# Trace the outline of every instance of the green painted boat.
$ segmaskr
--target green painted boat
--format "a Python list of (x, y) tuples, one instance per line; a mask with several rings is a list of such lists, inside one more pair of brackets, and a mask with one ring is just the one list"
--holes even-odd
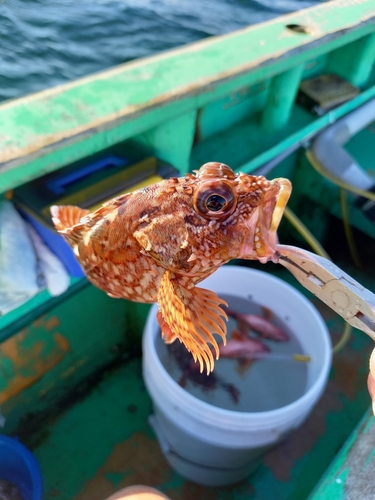
[[(364, 189), (356, 188), (343, 197), (350, 187), (348, 179), (328, 172), (319, 157), (317, 138), (375, 99), (375, 0), (336, 0), (220, 37), (215, 37), (133, 62), (0, 105), (0, 196), (10, 198), (42, 178), (77, 168), (104, 155), (126, 155), (133, 150), (142, 158), (152, 157), (184, 174), (210, 161), (221, 161), (237, 171), (290, 178), (294, 186), (289, 206), (325, 248), (335, 263), (374, 293), (375, 225), (357, 202)], [(143, 382), (141, 368), (141, 335), (150, 306), (112, 299), (91, 285), (84, 277), (72, 277), (67, 292), (54, 298), (45, 289), (21, 306), (0, 317), (0, 404), (4, 422), (2, 433), (19, 438), (36, 455), (42, 471), (45, 500), (103, 500), (116, 491), (131, 484), (151, 485), (175, 500), (278, 499), (282, 500), (375, 498), (373, 482), (375, 425), (366, 384), (372, 340), (362, 332), (354, 329), (348, 342), (335, 354), (327, 388), (308, 419), (282, 443), (264, 455), (256, 472), (243, 482), (223, 488), (204, 487), (188, 481), (172, 470), (164, 459), (148, 420), (153, 408)], [(374, 116), (340, 142), (370, 178), (375, 175)], [(324, 317), (335, 345), (340, 340), (344, 320), (304, 290)], [(279, 241), (310, 248), (288, 217), (280, 224)], [(303, 289), (292, 276), (278, 265), (255, 265)]]

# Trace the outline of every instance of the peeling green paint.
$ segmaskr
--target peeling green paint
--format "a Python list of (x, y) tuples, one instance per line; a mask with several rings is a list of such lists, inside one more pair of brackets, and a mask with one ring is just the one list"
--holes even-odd
[[(352, 433), (345, 444), (342, 448), (321, 480), (316, 489), (309, 497), (309, 500), (315, 500), (322, 499), (329, 500), (333, 499), (341, 500), (352, 498), (350, 491), (353, 491), (353, 495), (362, 495), (361, 498), (369, 498), (364, 491), (367, 485), (362, 489), (361, 485), (363, 480), (358, 471), (362, 469), (364, 472), (374, 455), (373, 449), (363, 461), (360, 457), (357, 451), (359, 448), (358, 443), (369, 431), (371, 427), (374, 432), (374, 427), (369, 425), (369, 419), (372, 423), (374, 419), (369, 410), (357, 427)], [(352, 479), (348, 490), (348, 482), (351, 474), (354, 474), (354, 484)], [(368, 448), (372, 448), (371, 444), (374, 433), (372, 432), (371, 440), (369, 444)], [(372, 468), (369, 474), (372, 478)]]
[(346, 496), (345, 491), (345, 481), (348, 474), (347, 468), (334, 478), (330, 484), (328, 484), (324, 491), (318, 493), (312, 497), (313, 499), (338, 500), (345, 500)]
[[(177, 167), (183, 173), (208, 161), (217, 159), (243, 171), (249, 172), (314, 134), (375, 96), (375, 8), (373, 0), (341, 0), (296, 13), (220, 38), (213, 38), (148, 59), (134, 62), (45, 92), (0, 105), (1, 192), (82, 158), (116, 147), (125, 147), (129, 139)], [(33, 335), (20, 342), (20, 349), (35, 349), (38, 337), (45, 341), (37, 359), (48, 360), (58, 339), (51, 334), (51, 319), (56, 315), (60, 320), (59, 331), (69, 342), (70, 348), (59, 362), (23, 391), (6, 402), (2, 409), (7, 419), (5, 432), (21, 432), (40, 459), (46, 486), (46, 499), (72, 500), (101, 500), (118, 488), (135, 481), (159, 487), (174, 499), (212, 500), (260, 499), (299, 500), (307, 497), (359, 419), (369, 402), (365, 384), (370, 341), (356, 332), (347, 348), (335, 358), (327, 390), (305, 424), (276, 449), (268, 453), (254, 476), (239, 485), (223, 489), (204, 488), (185, 481), (169, 468), (162, 456), (147, 421), (152, 406), (142, 382), (140, 362), (136, 360), (107, 375), (90, 393), (43, 426), (27, 427), (22, 422), (34, 423), (75, 388), (126, 352), (139, 348), (142, 329), (148, 306), (112, 300), (82, 280), (73, 280), (68, 293), (56, 299), (43, 292), (17, 310), (0, 319), (1, 340), (11, 339), (26, 327)], [(294, 97), (301, 79), (332, 71), (339, 66), (342, 76), (361, 86), (361, 94), (323, 117), (316, 117), (294, 103)], [(306, 201), (309, 194), (338, 216), (337, 189), (310, 173), (309, 166), (296, 155), (285, 168), (297, 180), (293, 198)], [(355, 433), (329, 471), (324, 488), (317, 491), (322, 498), (343, 500), (351, 471), (345, 464), (357, 438)], [(33, 365), (17, 367), (11, 358), (5, 356), (0, 371), (0, 387), (5, 387), (14, 375), (37, 375)], [(342, 329), (342, 321), (329, 316), (328, 323), (334, 334)], [(306, 24), (309, 33), (293, 33), (286, 24)], [(374, 229), (356, 220), (357, 226), (374, 236)], [(341, 64), (343, 52), (358, 55)], [(317, 234), (322, 234), (322, 217), (318, 217)], [(366, 455), (365, 467), (373, 460), (372, 451)], [(33, 320), (48, 315), (41, 324)], [(368, 421), (364, 433), (373, 428)]]
[[(312, 62), (341, 47), (363, 41), (363, 55), (358, 73), (362, 83), (367, 81), (356, 107), (370, 89), (372, 76), (363, 74), (371, 67), (375, 13), (371, 0), (364, 0), (354, 3), (350, 0), (342, 0), (335, 3), (326, 3), (221, 37), (215, 37), (153, 57), (123, 65), (108, 71), (17, 100), (0, 105), (0, 137), (2, 169), (1, 192), (89, 155), (98, 152), (136, 135), (147, 133), (155, 127), (164, 127), (166, 123), (181, 119), (232, 93), (246, 92), (247, 88), (269, 80), (282, 74), (294, 74), (294, 90), (298, 87), (299, 68), (306, 66), (306, 75), (311, 73)], [(265, 162), (266, 158), (287, 147), (297, 129), (279, 145), (280, 140), (264, 146), (257, 162)], [(308, 25), (312, 30), (307, 34), (296, 33), (286, 28), (288, 24)], [(324, 119), (310, 119), (310, 128), (313, 132), (325, 125)], [(176, 133), (171, 139), (172, 149), (177, 148), (182, 138)], [(250, 148), (246, 164), (257, 156)], [(187, 167), (186, 156), (178, 167), (184, 171)], [(285, 111), (285, 118), (289, 116), (291, 101)], [(187, 139), (186, 147), (193, 138), (191, 134)], [(328, 59), (325, 70), (331, 70)]]
[[(60, 415), (58, 419), (47, 425), (46, 436), (34, 450), (40, 462), (45, 480), (45, 500), (53, 500), (53, 491), (59, 491), (58, 500), (102, 500), (117, 489), (137, 482), (154, 486), (167, 494), (174, 500), (261, 500), (301, 500), (307, 498), (332, 457), (345, 439), (355, 412), (360, 415), (366, 406), (368, 396), (363, 392), (360, 399), (352, 402), (352, 414), (350, 419), (344, 412), (332, 411), (326, 421), (326, 429), (321, 429), (308, 450), (298, 453), (298, 446), (303, 445), (303, 436), (310, 436), (314, 429), (314, 421), (321, 419), (330, 396), (326, 395), (307, 422), (278, 449), (272, 450), (264, 457), (260, 466), (253, 476), (240, 484), (224, 488), (207, 488), (190, 483), (169, 468), (159, 449), (147, 420), (152, 409), (151, 402), (141, 379), (141, 360), (133, 360), (107, 376), (86, 398)], [(319, 497), (329, 500), (344, 500), (344, 486), (348, 472), (345, 468), (341, 470), (344, 459), (332, 473), (327, 495)], [(291, 461), (287, 479), (283, 477), (270, 464), (284, 465), (285, 461)], [(70, 474), (73, 460), (81, 465)], [(349, 448), (354, 442), (354, 438), (345, 445)], [(101, 497), (97, 492), (102, 485)], [(71, 442), (75, 443), (73, 452)]]
[(374, 448), (369, 455), (366, 460), (364, 464), (364, 467), (367, 467), (370, 463), (374, 457), (375, 455), (375, 448)]

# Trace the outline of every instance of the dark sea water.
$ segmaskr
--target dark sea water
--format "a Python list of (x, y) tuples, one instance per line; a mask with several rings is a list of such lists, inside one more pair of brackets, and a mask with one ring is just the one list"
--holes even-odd
[(17, 97), (78, 78), (136, 58), (145, 56), (211, 36), (224, 34), (287, 13), (316, 5), (324, 0), (112, 0), (0, 0), (0, 33), (1, 39), (0, 62), (0, 100)]

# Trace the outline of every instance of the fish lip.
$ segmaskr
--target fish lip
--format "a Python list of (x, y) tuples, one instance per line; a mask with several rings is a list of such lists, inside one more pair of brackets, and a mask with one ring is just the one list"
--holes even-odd
[(259, 260), (262, 264), (269, 261), (278, 262), (276, 246), (278, 242), (277, 235), (277, 231), (292, 190), (291, 182), (287, 179), (283, 178), (278, 178), (270, 181), (270, 188), (265, 194), (263, 202), (260, 205), (253, 213), (246, 225), (250, 232), (246, 243), (243, 247), (242, 258), (246, 259)]
[(292, 188), (291, 182), (287, 179), (283, 178), (277, 178), (271, 181), (271, 185), (277, 188), (277, 193), (275, 198), (273, 194), (271, 194), (271, 201), (274, 205), (272, 210), (264, 222), (264, 224), (260, 231), (263, 241), (259, 249), (256, 245), (255, 245), (258, 258), (260, 262), (265, 263), (270, 260), (277, 262), (276, 246), (278, 242), (277, 231), (283, 215), (286, 206), (291, 194)]
[(272, 232), (276, 233), (280, 223), (285, 210), (287, 204), (291, 194), (292, 188), (291, 182), (287, 179), (283, 178), (277, 178), (272, 181), (272, 183), (277, 183), (279, 186), (279, 191), (276, 200), (276, 204), (274, 210), (272, 214), (271, 223), (269, 229)]

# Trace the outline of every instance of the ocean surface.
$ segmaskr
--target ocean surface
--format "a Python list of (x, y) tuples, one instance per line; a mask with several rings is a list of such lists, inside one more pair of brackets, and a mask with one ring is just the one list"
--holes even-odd
[(294, 11), (310, 7), (324, 1), (298, 0), (0, 0), (0, 32), (1, 40), (0, 63), (0, 101), (17, 97), (75, 79), (119, 64), (134, 59), (150, 55), (211, 36), (220, 35)]

